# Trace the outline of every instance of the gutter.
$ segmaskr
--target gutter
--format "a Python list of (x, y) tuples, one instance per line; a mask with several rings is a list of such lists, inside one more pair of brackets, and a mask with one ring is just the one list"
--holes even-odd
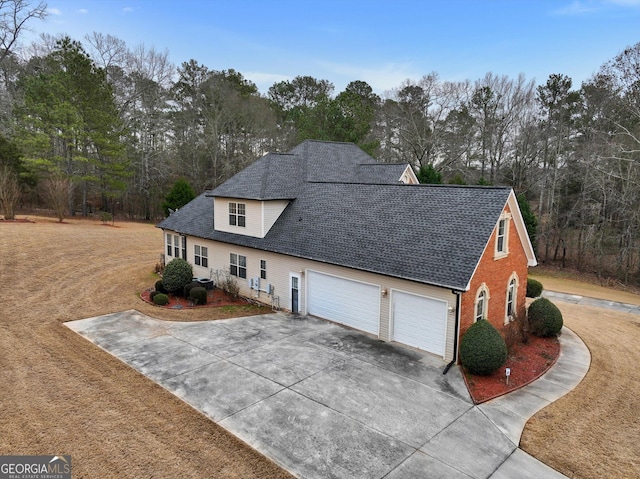
[(447, 374), (450, 368), (457, 362), (458, 350), (458, 344), (460, 321), (461, 297), (461, 291), (453, 291), (454, 294), (456, 294), (456, 306), (455, 325), (454, 348), (454, 356), (451, 362), (447, 364), (443, 371), (443, 375)]

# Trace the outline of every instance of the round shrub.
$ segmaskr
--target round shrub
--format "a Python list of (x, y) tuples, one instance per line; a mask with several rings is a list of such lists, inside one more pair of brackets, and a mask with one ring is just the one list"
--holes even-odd
[(163, 306), (169, 303), (169, 299), (167, 295), (163, 293), (158, 293), (153, 297), (153, 301), (155, 305)]
[(532, 298), (540, 297), (542, 293), (543, 289), (543, 285), (538, 281), (529, 277), (527, 280), (526, 296)]
[(161, 293), (165, 293), (167, 292), (164, 287), (163, 284), (162, 279), (156, 281), (154, 288), (155, 288), (155, 291), (157, 291)]
[(479, 320), (467, 330), (461, 341), (459, 351), (461, 364), (472, 374), (481, 375), (489, 375), (499, 368), (506, 362), (507, 356), (507, 347), (503, 338), (494, 326), (488, 320)]
[(163, 273), (162, 283), (165, 290), (170, 293), (177, 294), (182, 294), (185, 286), (192, 281), (193, 275), (192, 267), (186, 260), (179, 258), (175, 258), (167, 264)]
[(539, 298), (532, 302), (528, 309), (528, 319), (531, 332), (535, 335), (541, 337), (555, 337), (559, 335), (563, 325), (563, 320), (561, 311), (549, 300), (545, 298)]
[(194, 287), (198, 287), (201, 286), (197, 281), (193, 281), (184, 286), (184, 297), (186, 298), (190, 298), (190, 292)]
[(149, 295), (150, 300), (153, 301), (155, 296), (159, 294), (165, 294), (161, 292), (156, 290), (157, 291), (151, 291)]
[(206, 304), (207, 300), (207, 292), (205, 288), (201, 286), (196, 286), (190, 289), (189, 297), (193, 302), (194, 304), (198, 305), (202, 305)]

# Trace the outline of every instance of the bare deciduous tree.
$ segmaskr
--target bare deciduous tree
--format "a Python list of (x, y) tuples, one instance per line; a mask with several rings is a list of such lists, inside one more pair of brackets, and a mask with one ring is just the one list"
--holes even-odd
[(15, 208), (21, 196), (21, 190), (18, 177), (14, 170), (8, 165), (0, 165), (0, 209), (6, 220), (11, 220), (15, 219)]
[(47, 4), (43, 1), (39, 1), (34, 7), (28, 0), (0, 0), (0, 63), (8, 55), (15, 46), (19, 36), (26, 27), (27, 22), (33, 19), (44, 19), (47, 15)]
[(54, 211), (60, 223), (64, 220), (66, 208), (69, 202), (73, 189), (73, 185), (70, 179), (63, 176), (60, 175), (47, 178), (42, 184), (41, 194), (44, 200)]

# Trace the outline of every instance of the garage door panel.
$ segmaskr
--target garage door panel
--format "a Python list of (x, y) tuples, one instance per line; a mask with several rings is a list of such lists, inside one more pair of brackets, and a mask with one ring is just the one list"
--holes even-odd
[(308, 271), (308, 313), (373, 334), (378, 334), (379, 312), (379, 287), (377, 286), (348, 279), (317, 272)]
[(445, 352), (446, 336), (447, 302), (405, 292), (393, 291), (393, 340), (411, 346), (443, 356)]

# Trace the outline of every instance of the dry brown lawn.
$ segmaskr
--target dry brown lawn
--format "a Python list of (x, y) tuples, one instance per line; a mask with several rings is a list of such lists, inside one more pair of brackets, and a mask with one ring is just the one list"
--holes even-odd
[(74, 333), (61, 323), (66, 321), (134, 308), (156, 317), (183, 320), (215, 316), (212, 310), (170, 311), (144, 304), (138, 297), (140, 290), (154, 284), (153, 269), (159, 257), (162, 240), (161, 232), (150, 224), (116, 223), (116, 227), (105, 226), (95, 221), (69, 220), (67, 224), (57, 224), (54, 219), (36, 218), (34, 224), (0, 224), (0, 398), (0, 455), (71, 454), (74, 478), (139, 478), (143, 477), (172, 478), (280, 478), (291, 477), (273, 463), (154, 383)]
[[(592, 354), (591, 367), (585, 378), (575, 390), (536, 414), (528, 423), (522, 435), (521, 446), (524, 450), (568, 476), (579, 478), (637, 478), (640, 472), (640, 315), (614, 312), (598, 308), (558, 302), (554, 304), (561, 309), (566, 325), (582, 338)], [(640, 305), (640, 296), (557, 277), (535, 276), (547, 289)]]
[[(138, 293), (156, 281), (152, 271), (159, 257), (162, 241), (161, 232), (149, 224), (117, 223), (115, 228), (92, 221), (71, 219), (66, 225), (47, 218), (37, 218), (34, 224), (0, 224), (0, 454), (71, 454), (74, 478), (170, 477), (271, 478), (290, 477), (287, 473), (157, 385), (66, 328), (62, 322), (134, 308), (152, 316), (175, 320), (215, 319), (214, 310), (171, 311), (147, 305), (138, 298)], [(568, 326), (584, 339), (594, 358), (589, 373), (577, 389), (533, 417), (524, 431), (521, 445), (525, 450), (569, 476), (585, 478), (638, 477), (640, 450), (640, 369), (640, 316), (559, 303)], [(621, 296), (612, 290), (570, 283), (563, 279), (539, 277), (547, 288), (640, 304), (639, 296)]]

